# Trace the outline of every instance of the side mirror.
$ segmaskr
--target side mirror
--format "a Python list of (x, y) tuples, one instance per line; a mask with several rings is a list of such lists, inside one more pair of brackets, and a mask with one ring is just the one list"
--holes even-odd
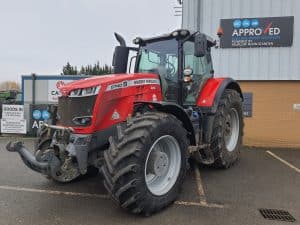
[(129, 48), (124, 46), (116, 46), (115, 49), (113, 57), (112, 67), (113, 66), (114, 73), (118, 74), (119, 73), (125, 73), (127, 72), (127, 68), (129, 52)]
[(205, 35), (200, 33), (199, 33), (195, 35), (194, 46), (194, 52), (195, 50), (194, 55), (197, 57), (202, 57), (206, 55), (207, 49), (207, 39)]

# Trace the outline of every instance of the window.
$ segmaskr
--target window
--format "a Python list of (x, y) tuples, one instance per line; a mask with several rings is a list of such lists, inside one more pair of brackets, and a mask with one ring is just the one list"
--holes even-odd
[(153, 42), (147, 43), (140, 49), (137, 70), (137, 72), (146, 73), (155, 73), (159, 75), (161, 83), (163, 98), (164, 100), (173, 101), (177, 102), (178, 84), (178, 43), (174, 38), (169, 40), (160, 40)]
[(160, 58), (158, 54), (147, 49), (142, 49), (141, 57), (139, 67), (140, 72), (152, 71), (153, 70), (157, 68), (160, 63)]
[(192, 78), (193, 82), (184, 84), (184, 98), (183, 100), (184, 104), (191, 105), (195, 105), (200, 91), (207, 80), (209, 78), (212, 76), (212, 66), (211, 62), (208, 62), (209, 55), (204, 56), (202, 57), (198, 57), (194, 56), (194, 42), (190, 41), (188, 41), (183, 44), (184, 58), (184, 69), (187, 68), (191, 68), (193, 71)]
[(172, 77), (177, 73), (178, 67), (178, 45), (176, 40), (172, 39), (170, 40), (166, 40), (158, 41), (150, 43), (146, 43), (141, 49), (139, 54), (140, 56), (138, 67), (138, 72), (157, 72), (157, 70), (161, 67), (163, 67), (168, 70), (168, 77)]
[(194, 56), (194, 43), (190, 41), (186, 41), (188, 42), (185, 42), (183, 47), (184, 51), (184, 68), (189, 68), (193, 69), (193, 75), (200, 76), (210, 75), (210, 69), (207, 61), (207, 57), (206, 56), (202, 57), (198, 57)]

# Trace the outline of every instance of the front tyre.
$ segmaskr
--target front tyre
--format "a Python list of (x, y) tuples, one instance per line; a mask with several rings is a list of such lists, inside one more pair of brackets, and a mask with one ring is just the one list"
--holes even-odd
[(242, 100), (239, 93), (235, 90), (227, 89), (223, 94), (219, 103), (215, 117), (213, 128), (211, 147), (215, 160), (213, 166), (217, 168), (228, 168), (234, 164), (239, 158), (240, 153), (240, 149), (242, 145), (243, 129), (243, 119)]
[[(59, 155), (59, 153), (55, 151), (51, 143), (52, 143), (52, 138), (54, 133), (54, 129), (50, 130), (45, 126), (42, 126), (40, 130), (38, 131), (37, 135), (37, 139), (35, 145), (34, 155), (37, 161), (40, 162), (48, 162), (50, 155), (55, 154), (55, 155), (60, 161), (59, 169), (54, 173), (51, 173), (51, 175), (44, 175), (47, 179), (52, 180), (59, 183), (68, 183), (72, 181), (78, 177), (82, 176), (79, 172), (76, 166), (72, 163), (72, 158), (66, 157), (62, 159)], [(88, 168), (88, 172), (93, 171), (94, 175), (97, 170)]]
[[(35, 146), (34, 153), (35, 156), (37, 161), (42, 162), (44, 161), (46, 151), (51, 148), (51, 145), (53, 132), (50, 133), (52, 134), (49, 134), (48, 129), (44, 126), (43, 126), (38, 130), (37, 134), (37, 138), (35, 142)], [(52, 177), (48, 175), (44, 175), (46, 178), (50, 180), (51, 178)]]
[(110, 138), (110, 147), (104, 154), (104, 164), (101, 170), (104, 177), (104, 184), (113, 199), (123, 208), (133, 213), (142, 213), (148, 215), (160, 210), (175, 201), (178, 195), (186, 173), (187, 163), (187, 133), (178, 119), (172, 115), (159, 112), (147, 112), (131, 119), (126, 125), (118, 127), (118, 136)]

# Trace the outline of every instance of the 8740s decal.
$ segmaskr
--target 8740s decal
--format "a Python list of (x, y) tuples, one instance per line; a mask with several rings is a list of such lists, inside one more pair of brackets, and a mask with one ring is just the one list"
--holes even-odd
[(134, 80), (127, 80), (122, 82), (111, 84), (107, 86), (106, 91), (110, 91), (118, 89), (130, 87), (134, 86), (143, 85), (151, 85), (156, 84), (154, 85), (159, 85), (160, 83), (159, 79), (136, 79)]

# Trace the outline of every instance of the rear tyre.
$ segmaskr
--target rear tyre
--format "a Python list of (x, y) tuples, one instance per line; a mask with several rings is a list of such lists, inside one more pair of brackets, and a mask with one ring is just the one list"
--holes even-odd
[(174, 202), (178, 195), (186, 173), (187, 163), (187, 133), (178, 119), (172, 115), (159, 112), (147, 112), (133, 118), (123, 126), (119, 125), (117, 137), (110, 137), (110, 147), (104, 154), (104, 163), (101, 169), (104, 179), (104, 184), (111, 196), (122, 208), (134, 213), (141, 213), (148, 215), (158, 211)]
[(223, 94), (219, 103), (214, 122), (213, 126), (213, 130), (211, 146), (215, 160), (212, 166), (216, 168), (228, 168), (234, 164), (239, 158), (240, 153), (240, 149), (242, 145), (243, 129), (243, 119), (242, 100), (239, 93), (235, 90), (227, 89)]

